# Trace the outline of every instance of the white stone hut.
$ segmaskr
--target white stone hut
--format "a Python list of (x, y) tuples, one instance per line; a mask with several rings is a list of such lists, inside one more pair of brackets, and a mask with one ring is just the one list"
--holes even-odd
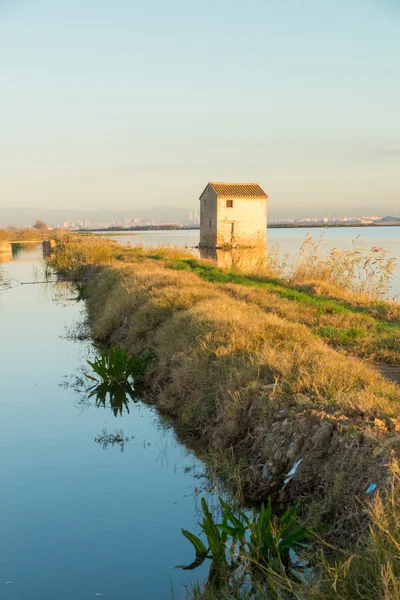
[(200, 247), (207, 248), (220, 248), (224, 246), (237, 246), (250, 247), (266, 245), (267, 219), (267, 195), (257, 183), (231, 183), (209, 182), (200, 197)]

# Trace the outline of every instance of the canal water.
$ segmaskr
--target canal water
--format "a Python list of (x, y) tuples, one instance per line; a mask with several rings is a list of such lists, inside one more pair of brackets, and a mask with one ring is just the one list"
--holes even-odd
[[(351, 250), (355, 247), (360, 248), (363, 254), (368, 254), (372, 247), (377, 246), (388, 251), (388, 256), (396, 259), (397, 265), (391, 284), (391, 295), (400, 295), (400, 227), (395, 226), (387, 227), (352, 227), (317, 229), (319, 228), (310, 229), (311, 235), (316, 242), (322, 237), (321, 252), (325, 252), (333, 248), (347, 249)], [(186, 246), (195, 249), (199, 242), (199, 231), (193, 230), (180, 231), (155, 231), (139, 232), (132, 235), (115, 236), (110, 238), (122, 244), (134, 244), (141, 243), (147, 246), (156, 246), (162, 244), (168, 244), (172, 246)], [(294, 256), (299, 250), (307, 235), (307, 228), (291, 228), (283, 229), (273, 228), (268, 230), (268, 243), (269, 249), (277, 247), (281, 258), (288, 254)]]
[[(94, 352), (91, 342), (80, 340), (85, 316), (84, 305), (76, 300), (76, 292), (72, 285), (51, 283), (19, 284), (43, 279), (41, 249), (35, 246), (22, 250), (0, 266), (0, 444), (0, 598), (6, 600), (84, 600), (96, 597), (113, 600), (166, 600), (183, 598), (189, 581), (206, 577), (206, 568), (193, 572), (171, 569), (174, 565), (190, 563), (194, 557), (191, 545), (181, 534), (182, 527), (198, 534), (199, 506), (202, 483), (202, 466), (193, 453), (178, 442), (172, 430), (163, 424), (153, 409), (140, 402), (129, 404), (129, 410), (115, 416), (110, 407), (99, 407), (82, 392), (82, 369)], [(122, 449), (119, 444), (104, 447), (95, 438), (121, 430), (128, 440)]]

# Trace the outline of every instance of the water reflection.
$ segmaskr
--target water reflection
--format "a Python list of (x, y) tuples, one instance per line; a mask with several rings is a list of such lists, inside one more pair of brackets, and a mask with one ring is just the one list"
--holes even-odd
[(24, 246), (23, 244), (15, 243), (17, 244), (12, 244), (12, 257), (13, 259), (17, 259), (22, 253), (24, 250)]
[[(87, 359), (96, 356), (96, 349), (88, 342), (80, 343), (65, 336), (66, 331), (85, 316), (81, 304), (73, 301), (76, 291), (71, 286), (65, 302), (54, 302), (50, 292), (53, 284), (20, 285), (0, 295), (0, 338), (1, 384), (0, 512), (3, 516), (0, 552), (3, 581), (15, 581), (7, 589), (9, 598), (55, 598), (62, 600), (90, 598), (101, 592), (104, 598), (123, 600), (130, 598), (165, 598), (182, 596), (183, 586), (190, 583), (187, 572), (169, 570), (187, 554), (187, 542), (180, 532), (182, 526), (194, 532), (198, 521), (196, 489), (201, 487), (193, 472), (202, 473), (202, 465), (193, 452), (178, 442), (172, 429), (161, 424), (155, 408), (135, 400), (126, 390), (104, 395), (97, 411), (95, 393), (88, 401), (88, 387), (98, 382), (88, 382), (83, 371)], [(0, 266), (4, 282), (8, 280), (26, 282), (33, 281), (32, 270), (41, 267), (41, 248), (28, 246), (17, 259)], [(102, 450), (100, 439), (104, 442), (115, 440), (115, 445), (106, 452)], [(122, 455), (119, 440), (133, 435), (135, 439), (125, 443), (125, 451)], [(168, 553), (156, 551), (168, 539)], [(141, 389), (135, 384), (136, 398), (142, 398)], [(205, 565), (198, 577), (207, 576)], [(110, 509), (117, 501), (118, 514)], [(74, 374), (80, 376), (81, 382), (74, 382)], [(164, 448), (168, 448), (168, 463), (165, 459)]]
[(212, 248), (200, 248), (200, 254), (201, 258), (211, 259), (216, 262), (216, 263), (219, 268), (229, 268), (241, 270), (249, 272), (254, 271), (258, 271), (266, 268), (267, 264), (267, 246), (259, 246), (252, 248), (232, 248), (228, 250)]
[(117, 430), (109, 433), (107, 429), (103, 429), (101, 434), (97, 435), (95, 438), (95, 442), (101, 445), (104, 450), (108, 449), (110, 447), (118, 446), (122, 454), (124, 452), (125, 444), (129, 442), (134, 439), (134, 436), (126, 436), (123, 430)]
[(123, 385), (119, 385), (104, 383), (100, 383), (89, 389), (88, 399), (94, 398), (97, 407), (110, 407), (115, 417), (122, 416), (125, 410), (129, 415), (129, 406), (130, 402), (137, 402), (136, 395), (132, 386), (128, 383)]

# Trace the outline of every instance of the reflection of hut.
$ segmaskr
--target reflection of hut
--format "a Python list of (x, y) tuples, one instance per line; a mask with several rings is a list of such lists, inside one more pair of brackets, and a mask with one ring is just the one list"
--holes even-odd
[(209, 182), (200, 197), (200, 247), (221, 247), (226, 245), (235, 246), (266, 246), (267, 214), (267, 195), (257, 183), (223, 183)]

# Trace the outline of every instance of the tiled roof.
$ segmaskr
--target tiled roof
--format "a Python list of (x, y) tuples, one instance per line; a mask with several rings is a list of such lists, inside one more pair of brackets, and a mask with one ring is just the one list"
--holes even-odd
[(244, 198), (258, 198), (267, 199), (268, 197), (266, 193), (261, 188), (258, 183), (236, 183), (214, 182), (209, 182), (209, 184), (219, 197)]

